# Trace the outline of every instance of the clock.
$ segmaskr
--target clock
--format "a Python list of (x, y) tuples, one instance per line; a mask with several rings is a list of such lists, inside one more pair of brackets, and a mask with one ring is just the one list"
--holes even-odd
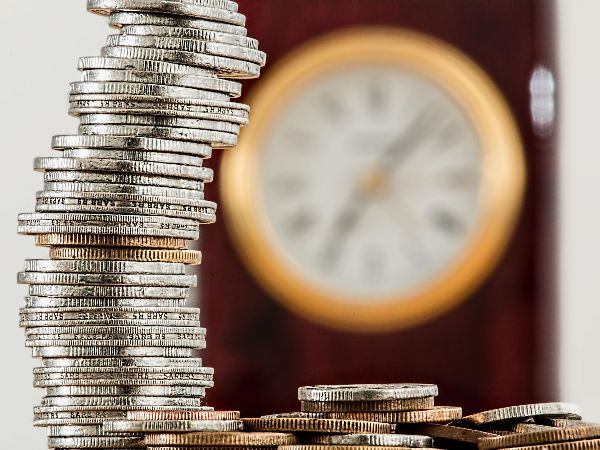
[(478, 287), (496, 265), (509, 241), (523, 200), (525, 173), (523, 147), (516, 122), (500, 91), (482, 69), (458, 49), (422, 33), (384, 27), (356, 27), (323, 36), (301, 47), (274, 66), (251, 95), (252, 122), (242, 135), (239, 148), (223, 157), (220, 179), (227, 226), (243, 262), (263, 288), (296, 314), (321, 325), (353, 332), (379, 332), (420, 325), (452, 309)]

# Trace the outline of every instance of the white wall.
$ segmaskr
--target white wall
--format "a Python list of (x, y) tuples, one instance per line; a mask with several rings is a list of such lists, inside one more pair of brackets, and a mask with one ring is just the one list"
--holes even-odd
[[(61, 132), (73, 133), (77, 122), (66, 115), (68, 83), (78, 78), (76, 70), (77, 55), (97, 55), (108, 30), (105, 19), (85, 13), (84, 2), (3, 0), (4, 13), (0, 15), (0, 60), (3, 91), (0, 125), (3, 162), (0, 166), (0, 191), (3, 196), (0, 225), (0, 284), (3, 296), (0, 306), (0, 340), (2, 348), (0, 423), (4, 424), (4, 432), (0, 433), (0, 448), (44, 448), (45, 442), (44, 431), (31, 428), (32, 407), (39, 402), (40, 391), (31, 387), (31, 370), (35, 363), (24, 346), (23, 332), (17, 327), (18, 313), (26, 289), (15, 284), (15, 277), (25, 257), (44, 256), (45, 252), (34, 248), (32, 238), (16, 236), (16, 214), (33, 210), (35, 190), (41, 188), (41, 175), (31, 171), (33, 156), (48, 154), (50, 136)], [(560, 0), (560, 15), (563, 26), (561, 49), (562, 68), (562, 115), (564, 120), (562, 157), (562, 291), (563, 305), (561, 317), (562, 345), (562, 398), (580, 403), (590, 419), (600, 420), (600, 361), (598, 349), (600, 338), (600, 272), (597, 268), (600, 251), (600, 216), (595, 195), (600, 192), (600, 128), (596, 106), (600, 100), (600, 28), (597, 23), (600, 12), (600, 0)]]
[(561, 325), (561, 363), (562, 397), (581, 404), (588, 418), (600, 421), (600, 214), (598, 198), (600, 191), (600, 116), (598, 108), (600, 101), (600, 53), (597, 48), (600, 41), (600, 31), (597, 20), (600, 15), (600, 2), (596, 0), (561, 0), (559, 13), (562, 26), (560, 53), (562, 64), (562, 105), (561, 174), (562, 178), (561, 201), (561, 218), (562, 236), (561, 254), (562, 308), (560, 317)]

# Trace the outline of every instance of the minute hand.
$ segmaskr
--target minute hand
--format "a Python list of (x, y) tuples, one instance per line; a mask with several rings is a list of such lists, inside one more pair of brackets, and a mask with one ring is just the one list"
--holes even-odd
[(424, 132), (427, 130), (427, 123), (426, 118), (429, 108), (425, 108), (411, 123), (407, 128), (407, 131), (403, 133), (395, 140), (383, 151), (379, 160), (376, 165), (376, 169), (388, 174), (394, 172), (418, 147), (418, 143), (426, 136)]

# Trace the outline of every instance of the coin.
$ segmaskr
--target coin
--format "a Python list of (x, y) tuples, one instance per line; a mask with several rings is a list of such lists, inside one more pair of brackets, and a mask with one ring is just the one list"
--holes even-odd
[(119, 28), (128, 25), (152, 25), (178, 27), (215, 31), (240, 36), (246, 36), (247, 32), (246, 28), (242, 26), (237, 26), (225, 23), (189, 17), (179, 17), (173, 16), (131, 12), (115, 12), (109, 16), (109, 25)]
[(144, 236), (93, 235), (83, 234), (65, 234), (51, 233), (36, 235), (36, 245), (43, 246), (70, 246), (113, 247), (133, 247), (146, 248), (169, 249), (185, 249), (189, 242), (185, 239), (164, 237)]
[(205, 432), (201, 433), (171, 434), (150, 434), (145, 436), (145, 444), (152, 447), (156, 446), (207, 447), (221, 447), (225, 446), (238, 447), (260, 447), (286, 445), (297, 443), (298, 439), (295, 435), (288, 433), (256, 432), (251, 433), (239, 432)]
[(114, 159), (127, 160), (132, 160), (144, 162), (151, 162), (169, 164), (187, 165), (201, 167), (204, 163), (204, 158), (198, 156), (161, 152), (134, 150), (98, 149), (75, 148), (62, 150), (63, 157), (68, 158)]
[(369, 412), (361, 412), (327, 413), (327, 416), (335, 419), (364, 420), (377, 422), (396, 423), (448, 423), (462, 418), (462, 408), (458, 407), (437, 406), (430, 409), (410, 411)]
[(34, 357), (50, 358), (83, 358), (106, 357), (167, 357), (184, 358), (192, 356), (192, 347), (154, 347), (150, 346), (146, 347), (138, 346), (131, 347), (123, 346), (111, 346), (99, 347), (76, 345), (71, 346), (57, 345), (58, 346), (36, 347), (32, 347), (32, 353)]
[(146, 249), (133, 248), (129, 249), (125, 248), (105, 248), (83, 247), (55, 247), (50, 249), (50, 257), (55, 259), (66, 260), (78, 260), (82, 259), (101, 260), (126, 260), (142, 262), (156, 262), (160, 261), (196, 265), (200, 264), (202, 260), (202, 255), (200, 251), (186, 250)]
[(69, 273), (59, 272), (55, 273), (43, 272), (19, 272), (17, 278), (18, 283), (22, 284), (39, 285), (109, 285), (134, 286), (196, 287), (197, 279), (195, 275), (168, 275), (146, 274), (92, 273)]
[(52, 138), (52, 149), (87, 148), (126, 149), (131, 150), (143, 150), (173, 153), (189, 154), (209, 159), (212, 153), (212, 149), (210, 145), (143, 137), (135, 136), (103, 136), (67, 135), (57, 135)]
[(136, 11), (149, 12), (187, 16), (227, 23), (239, 26), (245, 26), (245, 18), (243, 15), (228, 9), (224, 9), (213, 7), (206, 7), (201, 4), (191, 4), (187, 2), (162, 0), (88, 0), (88, 11), (96, 13), (106, 15), (119, 11)]
[(420, 398), (437, 396), (438, 392), (437, 386), (425, 384), (366, 384), (364, 385), (331, 385), (309, 386), (302, 387), (298, 389), (298, 399), (302, 401), (314, 401), (323, 402), (332, 401), (336, 402), (394, 400)]
[(98, 358), (47, 358), (42, 361), (43, 367), (112, 367), (116, 368), (121, 367), (202, 367), (202, 358), (174, 358), (152, 357), (130, 357), (108, 358), (96, 357)]
[(314, 445), (353, 446), (400, 447), (433, 447), (433, 439), (428, 436), (393, 434), (350, 434), (348, 435), (324, 435), (308, 436), (305, 443)]
[(509, 447), (513, 447), (537, 445), (579, 440), (600, 438), (600, 425), (584, 425), (574, 427), (565, 428), (543, 427), (537, 426), (538, 428), (534, 431), (514, 433), (506, 436), (492, 437), (481, 439), (478, 443), (481, 450), (491, 450)]
[(477, 445), (480, 439), (494, 438), (496, 435), (492, 433), (449, 425), (435, 424), (425, 424), (398, 424), (397, 428), (397, 432), (402, 433), (413, 433), (432, 437), (437, 442), (441, 440), (466, 444), (472, 444)]
[(542, 416), (565, 418), (573, 418), (577, 419), (581, 418), (580, 414), (580, 410), (578, 406), (570, 403), (543, 403), (514, 406), (487, 411), (463, 417), (459, 424), (465, 426), (477, 427), (491, 423), (511, 420), (516, 421), (531, 417)]
[(194, 420), (198, 421), (205, 420), (240, 420), (240, 411), (192, 411), (181, 409), (177, 410), (167, 411), (134, 411), (128, 412), (127, 417), (128, 420), (154, 420), (158, 421), (179, 420)]
[(25, 262), (25, 271), (30, 272), (54, 272), (77, 273), (110, 273), (133, 274), (157, 274), (184, 275), (186, 272), (185, 265), (176, 263), (145, 262), (123, 261), (106, 261), (84, 260), (73, 261), (61, 260), (35, 259), (27, 259)]
[(140, 406), (152, 407), (156, 406), (185, 408), (188, 407), (201, 406), (201, 399), (193, 397), (177, 397), (139, 396), (116, 396), (112, 397), (102, 396), (96, 396), (92, 397), (88, 396), (55, 396), (45, 397), (42, 399), (41, 406)]
[(125, 437), (121, 436), (117, 437), (48, 437), (48, 445), (50, 448), (73, 449), (79, 449), (83, 448), (92, 449), (132, 448), (144, 448), (142, 437)]
[(424, 398), (377, 401), (355, 401), (343, 402), (337, 401), (333, 402), (301, 401), (301, 411), (306, 412), (326, 413), (329, 412), (342, 412), (369, 411), (373, 412), (406, 411), (428, 409), (434, 407), (434, 397), (422, 397)]
[(253, 418), (243, 419), (245, 429), (252, 431), (257, 431), (306, 432), (329, 433), (365, 433), (388, 434), (393, 432), (393, 428), (390, 424), (368, 421), (337, 419), (304, 418), (292, 417), (263, 417), (261, 418)]
[(99, 69), (92, 69), (84, 72), (82, 77), (83, 81), (92, 81), (96, 82), (101, 81), (160, 84), (202, 89), (226, 93), (231, 97), (239, 97), (241, 94), (241, 83), (207, 76), (188, 73), (189, 74), (179, 74), (159, 72), (149, 72), (137, 70)]
[(140, 420), (136, 421), (130, 420), (104, 422), (103, 426), (106, 431), (120, 433), (177, 433), (200, 432), (223, 432), (242, 431), (243, 426), (243, 422), (239, 420), (172, 420), (163, 421), (153, 420)]
[(208, 168), (174, 164), (167, 164), (132, 160), (114, 159), (70, 158), (64, 158), (51, 157), (47, 158), (36, 158), (34, 161), (34, 169), (42, 171), (64, 171), (68, 170), (87, 171), (125, 172), (157, 176), (189, 178), (206, 182), (210, 182), (213, 177), (213, 171)]
[[(205, 396), (206, 388), (198, 386), (93, 386), (63, 386), (47, 387), (46, 392), (48, 397), (62, 397), (66, 396), (70, 397), (113, 396), (163, 397), (186, 397), (200, 399)], [(212, 411), (212, 408), (199, 405), (193, 408), (194, 411), (203, 412)], [(145, 408), (141, 407), (135, 411), (148, 411), (148, 407)], [(162, 409), (165, 411), (172, 411), (173, 407)], [(186, 412), (192, 408), (185, 407)], [(156, 408), (151, 409), (155, 412)]]

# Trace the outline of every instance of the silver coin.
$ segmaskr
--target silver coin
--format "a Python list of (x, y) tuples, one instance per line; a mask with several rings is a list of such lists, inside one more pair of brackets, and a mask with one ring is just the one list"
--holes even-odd
[(106, 114), (104, 113), (98, 114), (97, 113), (80, 115), (80, 121), (81, 125), (122, 125), (145, 126), (185, 128), (189, 128), (203, 130), (219, 131), (238, 135), (240, 131), (240, 125), (229, 122), (210, 120), (173, 117), (163, 117), (155, 115)]
[(31, 285), (29, 288), (30, 296), (39, 297), (75, 297), (79, 298), (86, 297), (99, 298), (133, 298), (146, 299), (150, 298), (163, 299), (176, 298), (187, 299), (189, 295), (189, 288), (165, 287), (123, 286), (63, 286)]
[(133, 207), (160, 209), (164, 209), (166, 214), (171, 209), (176, 210), (181, 207), (184, 211), (197, 212), (201, 212), (214, 215), (217, 208), (217, 204), (213, 202), (201, 200), (197, 200), (185, 198), (132, 194), (124, 192), (100, 192), (56, 191), (42, 191), (37, 193), (38, 204), (57, 205), (64, 205), (77, 204), (83, 206), (110, 206)]
[(129, 136), (96, 136), (74, 135), (57, 135), (52, 138), (52, 148), (62, 150), (76, 148), (111, 149), (126, 150), (142, 150), (193, 155), (203, 158), (210, 158), (212, 154), (212, 147), (207, 144), (201, 144), (170, 140), (152, 138)]
[(133, 307), (140, 308), (168, 308), (175, 307), (182, 308), (188, 299), (154, 299), (124, 298), (66, 298), (34, 297), (25, 297), (25, 306), (28, 308), (36, 308), (40, 309), (55, 308), (100, 308), (104, 307), (111, 308), (129, 308)]
[(226, 23), (238, 26), (245, 26), (245, 16), (237, 12), (231, 10), (212, 7), (207, 7), (200, 4), (195, 4), (186, 0), (88, 0), (87, 7), (89, 11), (100, 14), (105, 15), (120, 11), (135, 11), (178, 15)]
[(75, 182), (84, 184), (93, 183), (124, 185), (136, 185), (140, 187), (152, 187), (169, 188), (181, 190), (198, 191), (202, 192), (204, 189), (204, 183), (196, 180), (143, 175), (120, 173), (98, 172), (58, 171), (51, 171), (44, 174), (44, 178), (46, 182)]
[(149, 162), (131, 160), (109, 159), (102, 159), (43, 157), (34, 159), (34, 169), (40, 171), (69, 171), (67, 170), (99, 172), (105, 171), (110, 172), (121, 172), (143, 174), (153, 176), (174, 177), (189, 178), (205, 182), (211, 182), (213, 178), (213, 170), (209, 168)]
[[(32, 348), (32, 353), (34, 357), (50, 358), (95, 358), (118, 357), (161, 357), (186, 358), (192, 356), (193, 347), (171, 347), (151, 346), (147, 347), (137, 346), (134, 342), (134, 346), (111, 346), (94, 347), (92, 346), (57, 346), (53, 347), (49, 346), (45, 347)], [(88, 394), (91, 395), (103, 395), (101, 394)], [(55, 394), (58, 395), (69, 395), (67, 394)], [(157, 394), (146, 394), (149, 395), (159, 395)]]
[(200, 201), (204, 200), (204, 194), (202, 191), (164, 187), (127, 184), (97, 183), (82, 182), (45, 182), (44, 187), (46, 193), (55, 192), (66, 192), (84, 194), (93, 194), (126, 195), (177, 199), (182, 202), (189, 201)]
[(168, 217), (191, 219), (199, 221), (202, 224), (213, 224), (216, 220), (216, 215), (213, 210), (205, 208), (192, 208), (179, 205), (163, 204), (151, 204), (148, 206), (144, 206), (130, 202), (118, 202), (117, 206), (114, 201), (106, 201), (112, 206), (98, 206), (91, 204), (82, 204), (81, 199), (63, 199), (64, 201), (60, 203), (51, 203), (47, 198), (42, 200), (38, 200), (35, 210), (37, 212), (60, 212), (97, 213), (148, 215), (156, 215)]
[(87, 82), (115, 82), (138, 83), (145, 83), (155, 85), (166, 85), (220, 92), (226, 93), (228, 97), (240, 97), (242, 88), (240, 83), (234, 81), (205, 76), (199, 76), (195, 74), (178, 74), (154, 72), (149, 72), (137, 70), (97, 69), (85, 70), (82, 75), (82, 81)]
[(136, 406), (159, 406), (179, 408), (183, 409), (186, 407), (200, 406), (201, 399), (192, 397), (166, 397), (114, 396), (107, 396), (87, 397), (83, 396), (77, 397), (68, 396), (66, 397), (46, 397), (41, 401), (41, 406)]
[(483, 412), (467, 416), (456, 422), (458, 425), (468, 427), (473, 426), (475, 427), (490, 423), (505, 421), (519, 421), (526, 418), (542, 416), (543, 417), (561, 417), (566, 418), (581, 419), (581, 410), (579, 406), (569, 403), (555, 402), (553, 403), (545, 403), (521, 405), (502, 408)]
[(167, 153), (149, 151), (129, 150), (101, 149), (87, 149), (80, 148), (76, 149), (66, 149), (62, 151), (62, 156), (66, 158), (108, 159), (115, 160), (123, 160), (171, 164), (185, 165), (198, 167), (202, 167), (204, 163), (204, 158), (190, 155)]
[(234, 147), (237, 143), (237, 135), (230, 133), (184, 128), (163, 127), (151, 126), (117, 125), (80, 125), (79, 130), (82, 134), (89, 135), (128, 135), (154, 137), (204, 143), (211, 143), (214, 147), (223, 148)]
[(118, 421), (108, 421), (103, 424), (104, 430), (117, 433), (176, 433), (199, 432), (231, 432), (243, 430), (243, 422), (240, 420), (166, 420), (162, 421), (154, 420), (142, 421), (120, 420)]
[(136, 47), (116, 46), (110, 47), (104, 46), (101, 51), (103, 57), (151, 60), (163, 61), (212, 69), (228, 77), (233, 78), (246, 79), (257, 78), (261, 72), (261, 65), (247, 61), (219, 56), (197, 53), (174, 50), (168, 50), (145, 47)]
[(89, 437), (93, 436), (97, 437), (104, 436), (109, 436), (113, 437), (121, 435), (126, 435), (131, 436), (131, 434), (120, 434), (110, 433), (103, 430), (102, 425), (96, 424), (98, 425), (57, 425), (49, 426), (47, 430), (47, 435), (50, 437)]
[(120, 28), (129, 25), (150, 25), (189, 28), (212, 31), (240, 36), (247, 36), (247, 29), (242, 26), (237, 26), (225, 23), (193, 18), (170, 15), (164, 15), (133, 12), (115, 12), (109, 16), (109, 24), (114, 27)]
[(42, 360), (43, 367), (57, 367), (61, 368), (72, 367), (113, 367), (117, 368), (122, 367), (202, 367), (202, 358), (171, 358), (149, 357), (134, 358), (130, 357), (120, 357), (118, 358), (46, 358)]
[(433, 438), (426, 436), (398, 434), (350, 434), (346, 435), (322, 435), (306, 436), (306, 444), (317, 445), (352, 446), (382, 447), (414, 447), (418, 448), (433, 447)]
[(48, 437), (48, 444), (49, 448), (68, 449), (110, 449), (133, 448), (145, 448), (143, 437), (127, 437), (120, 436), (116, 437)]
[(22, 234), (98, 234), (103, 235), (110, 234), (126, 236), (149, 236), (168, 237), (195, 240), (199, 238), (199, 224), (196, 220), (159, 216), (146, 216), (103, 214), (59, 213), (36, 213), (34, 214), (20, 214), (18, 225), (18, 232)]
[(132, 274), (151, 274), (182, 275), (186, 275), (186, 268), (184, 264), (174, 263), (148, 262), (118, 261), (76, 260), (78, 261), (35, 259), (26, 259), (24, 270), (28, 272), (43, 272), (90, 273), (109, 273)]
[(50, 284), (61, 285), (84, 285), (88, 284), (99, 285), (145, 286), (174, 287), (196, 287), (198, 278), (194, 275), (181, 275), (129, 274), (107, 273), (70, 273), (58, 272), (54, 273), (44, 272), (19, 272), (17, 278), (18, 283), (23, 284), (42, 284), (46, 285)]
[(56, 376), (51, 379), (38, 380), (34, 380), (34, 387), (44, 388), (52, 386), (61, 386), (65, 385), (82, 386), (88, 386), (92, 385), (99, 386), (130, 385), (173, 386), (197, 386), (206, 388), (210, 388), (214, 386), (213, 381), (194, 379), (182, 375), (178, 375), (174, 378), (167, 378), (163, 375), (141, 375), (125, 377), (120, 377), (116, 374), (112, 377), (94, 378), (89, 376), (63, 377)]
[(19, 323), (20, 327), (31, 328), (45, 326), (59, 327), (62, 326), (182, 326), (195, 327), (200, 326), (199, 320), (153, 319), (142, 320), (128, 319), (99, 319), (83, 320), (79, 319), (69, 320), (50, 320), (42, 321), (28, 320), (23, 317)]
[(79, 59), (78, 67), (80, 71), (97, 70), (134, 70), (147, 73), (162, 74), (191, 75), (205, 77), (212, 77), (216, 78), (217, 73), (213, 70), (173, 63), (158, 61), (121, 58), (110, 58), (93, 56), (91, 57), (83, 57)]
[(97, 82), (86, 81), (71, 83), (70, 95), (94, 94), (113, 95), (148, 96), (162, 98), (166, 99), (171, 98), (185, 98), (227, 102), (230, 98), (229, 94), (220, 93), (215, 91), (175, 86), (140, 83), (112, 82)]
[[(67, 408), (55, 407), (38, 407), (34, 408), (34, 426), (62, 426), (69, 425), (73, 426), (98, 424), (99, 425), (108, 420), (122, 420), (127, 418), (128, 411), (173, 411), (173, 406), (164, 407), (158, 406), (149, 407), (147, 406), (129, 406), (127, 407), (109, 407), (109, 409), (98, 407), (71, 407)], [(186, 410), (203, 412), (208, 409), (205, 407), (187, 407)]]
[(205, 329), (197, 327), (160, 327), (150, 326), (146, 327), (130, 326), (75, 326), (71, 327), (66, 326), (62, 327), (44, 327), (34, 328), (26, 330), (26, 336), (34, 338), (42, 335), (62, 336), (58, 339), (80, 339), (84, 340), (109, 339), (128, 339), (133, 340), (144, 339), (154, 339), (158, 340), (171, 339), (187, 339), (191, 340), (203, 338), (206, 333)]
[(437, 385), (405, 383), (407, 384), (374, 384), (352, 385), (321, 385), (300, 387), (298, 390), (298, 399), (301, 401), (368, 401), (404, 399), (437, 396), (438, 390)]
[[(194, 397), (201, 399), (205, 396), (206, 388), (195, 386), (58, 386), (56, 387), (47, 387), (46, 392), (48, 397), (56, 396), (61, 397), (77, 397), (81, 396), (85, 397), (92, 396), (114, 397), (118, 396), (141, 397), (174, 397), (172, 398)], [(199, 410), (212, 412), (213, 408), (204, 406), (196, 408)]]
[(264, 66), (266, 62), (266, 54), (258, 50), (242, 46), (203, 40), (166, 36), (158, 36), (122, 35), (120, 34), (108, 36), (107, 41), (107, 47), (140, 47), (179, 51), (195, 53), (202, 53), (247, 61)]
[(257, 40), (249, 37), (205, 29), (154, 25), (126, 25), (121, 28), (121, 35), (174, 37), (210, 41), (239, 46), (257, 50), (259, 48), (259, 44)]
[[(235, 124), (243, 126), (248, 125), (248, 112), (241, 109), (220, 107), (211, 105), (197, 105), (181, 102), (163, 102), (153, 101), (149, 98), (129, 99), (114, 95), (106, 96), (89, 95), (84, 98), (80, 96), (70, 98), (70, 114), (77, 117), (89, 114), (116, 114), (139, 115), (151, 115), (168, 118), (180, 118), (206, 120)], [(200, 145), (210, 145), (208, 144), (196, 144)], [(103, 99), (99, 97), (108, 97)]]

